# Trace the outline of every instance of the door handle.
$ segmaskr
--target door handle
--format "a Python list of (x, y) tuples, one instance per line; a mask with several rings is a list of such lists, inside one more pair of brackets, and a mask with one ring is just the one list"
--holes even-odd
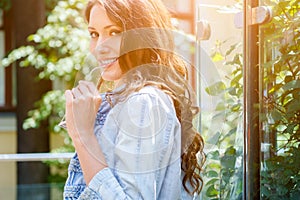
[[(250, 25), (258, 25), (268, 23), (272, 18), (272, 11), (270, 7), (266, 6), (258, 6), (260, 7), (256, 7), (249, 9), (251, 13), (250, 14), (248, 19), (245, 20), (249, 20), (248, 23)], [(244, 21), (243, 12), (240, 12), (236, 14), (234, 18), (234, 23), (236, 28), (242, 28), (243, 26)]]
[(211, 35), (211, 28), (209, 22), (206, 20), (199, 20), (198, 22), (197, 20), (196, 27), (196, 34), (198, 42), (200, 40), (209, 40), (209, 39)]

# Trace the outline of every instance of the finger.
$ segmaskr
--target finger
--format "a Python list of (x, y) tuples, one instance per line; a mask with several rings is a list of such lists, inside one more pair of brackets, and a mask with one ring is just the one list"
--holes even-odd
[(73, 96), (72, 92), (70, 90), (66, 90), (65, 92), (66, 104), (67, 107), (72, 106)]
[(75, 133), (73, 124), (74, 122), (74, 120), (73, 105), (74, 99), (73, 94), (71, 90), (67, 90), (65, 91), (66, 105), (66, 111), (65, 115), (66, 127), (68, 131), (68, 134), (72, 137), (71, 133)]
[(65, 92), (66, 104), (66, 119), (70, 117), (69, 116), (70, 112), (72, 112), (73, 102), (74, 98), (73, 100), (73, 95), (71, 91), (70, 90), (66, 90)]
[(72, 93), (74, 98), (79, 98), (82, 94), (78, 87), (72, 89)]
[(84, 85), (88, 88), (92, 95), (93, 94), (94, 96), (98, 96), (99, 93), (95, 85), (94, 84), (94, 83), (87, 81), (79, 81), (79, 83)]
[(93, 93), (91, 93), (89, 89), (85, 84), (79, 83), (79, 84), (78, 88), (82, 95), (93, 95)]

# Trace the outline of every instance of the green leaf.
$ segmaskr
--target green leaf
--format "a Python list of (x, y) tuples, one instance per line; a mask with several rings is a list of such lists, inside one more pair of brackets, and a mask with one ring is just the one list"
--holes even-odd
[(232, 87), (228, 88), (228, 93), (233, 96), (236, 96), (237, 95), (237, 91), (235, 87)]
[(217, 82), (214, 84), (206, 88), (205, 89), (206, 92), (210, 95), (215, 96), (219, 95), (225, 91), (226, 87), (225, 83), (222, 82), (222, 81), (218, 81), (220, 82)]
[(219, 132), (217, 132), (214, 134), (205, 141), (209, 144), (214, 144), (214, 145), (218, 143), (221, 133)]
[(288, 103), (286, 107), (287, 111), (287, 113), (292, 113), (292, 114), (300, 110), (300, 102), (297, 98), (296, 100), (294, 100)]
[(239, 82), (243, 76), (243, 74), (241, 73), (237, 74), (231, 81), (231, 86), (239, 85)]
[(278, 7), (285, 8), (289, 6), (290, 2), (291, 1), (281, 1), (278, 3)]
[(205, 185), (209, 186), (210, 185), (215, 185), (216, 182), (221, 181), (219, 179), (215, 178), (212, 179), (205, 183)]
[(268, 93), (271, 94), (278, 91), (278, 90), (282, 88), (283, 85), (281, 84), (276, 84), (270, 89), (269, 89)]
[(206, 196), (209, 197), (214, 197), (218, 195), (218, 191), (214, 188), (214, 185), (210, 185), (212, 186), (209, 186), (206, 192)]
[(219, 150), (217, 150), (209, 152), (207, 157), (209, 157), (211, 159), (215, 160), (219, 160)]
[[(236, 134), (237, 130), (237, 127), (232, 128), (228, 133), (227, 133), (225, 137), (230, 137), (232, 135)], [(230, 148), (231, 148), (231, 147), (230, 146)]]
[(265, 197), (269, 197), (271, 193), (270, 189), (267, 187), (262, 186), (261, 188), (262, 192), (262, 193), (264, 196)]
[(286, 83), (290, 82), (294, 79), (293, 76), (286, 76), (284, 79), (285, 84)]
[(282, 88), (282, 89), (286, 90), (295, 89), (299, 89), (300, 87), (300, 80), (295, 80), (291, 81), (285, 84)]
[(233, 50), (235, 50), (237, 45), (239, 44), (233, 44), (235, 45), (231, 45), (229, 49), (226, 51), (225, 56), (227, 56), (231, 54)]
[[(225, 155), (236, 155), (236, 149), (232, 146), (231, 146), (227, 148), (225, 152)], [(235, 130), (237, 129), (232, 129)]]
[(7, 10), (9, 10), (11, 7), (11, 0), (1, 0), (0, 3), (0, 9)]
[(236, 104), (231, 107), (231, 111), (234, 112), (235, 112), (239, 111), (242, 105), (241, 103), (238, 103)]
[(225, 110), (226, 106), (225, 108), (225, 103), (223, 102), (219, 102), (217, 105), (215, 110), (217, 111), (221, 111)]
[(212, 56), (212, 61), (215, 62), (221, 61), (225, 59), (224, 58), (219, 52), (215, 52)]
[(217, 162), (210, 162), (209, 164), (208, 162), (207, 168), (213, 169), (216, 170), (220, 170), (221, 168), (219, 163)]
[(241, 61), (242, 57), (240, 54), (236, 54), (233, 59), (233, 60), (226, 62), (225, 65), (234, 65), (241, 66), (242, 65)]
[(282, 120), (282, 114), (276, 109), (275, 109), (271, 111), (270, 114), (272, 118), (272, 120), (276, 121), (274, 122)]
[(294, 123), (290, 124), (289, 124), (285, 130), (283, 132), (284, 134), (288, 134), (292, 135), (294, 131), (294, 128), (298, 125), (296, 124), (292, 124)]
[(221, 165), (223, 169), (234, 169), (236, 158), (236, 150), (235, 148), (231, 146), (232, 147), (227, 148), (223, 157), (221, 157), (220, 162), (221, 160)]
[[(206, 175), (211, 178), (214, 177), (218, 177), (219, 176), (217, 172), (212, 170), (211, 170), (207, 172), (206, 171)], [(218, 180), (217, 178), (216, 180)]]

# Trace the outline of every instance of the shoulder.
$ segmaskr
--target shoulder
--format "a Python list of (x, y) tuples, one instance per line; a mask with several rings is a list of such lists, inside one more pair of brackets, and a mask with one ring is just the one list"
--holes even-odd
[(166, 93), (154, 86), (146, 86), (144, 87), (138, 91), (131, 94), (128, 97), (125, 101), (133, 102), (139, 103), (137, 102), (142, 101), (147, 102), (152, 104), (153, 105), (160, 104), (158, 105), (163, 105), (169, 108), (172, 108), (173, 104), (173, 102), (170, 96), (169, 97)]
[(167, 96), (163, 91), (154, 86), (146, 86), (144, 87), (137, 92), (132, 95), (137, 94), (147, 94), (155, 96)]
[(153, 86), (147, 86), (138, 91), (131, 94), (124, 100), (116, 104), (113, 108), (111, 114), (114, 118), (123, 123), (130, 121), (137, 123), (147, 124), (156, 119), (167, 120), (167, 119), (172, 120), (176, 120), (176, 114), (174, 106), (172, 101), (170, 97), (165, 93), (161, 90)]

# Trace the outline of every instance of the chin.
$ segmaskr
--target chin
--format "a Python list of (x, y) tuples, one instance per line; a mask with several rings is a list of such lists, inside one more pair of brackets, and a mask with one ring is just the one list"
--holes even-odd
[(104, 74), (102, 74), (102, 79), (106, 81), (114, 81), (119, 80), (120, 77), (112, 76)]
[(114, 81), (114, 80), (108, 77), (103, 77), (102, 75), (102, 79), (105, 81)]

